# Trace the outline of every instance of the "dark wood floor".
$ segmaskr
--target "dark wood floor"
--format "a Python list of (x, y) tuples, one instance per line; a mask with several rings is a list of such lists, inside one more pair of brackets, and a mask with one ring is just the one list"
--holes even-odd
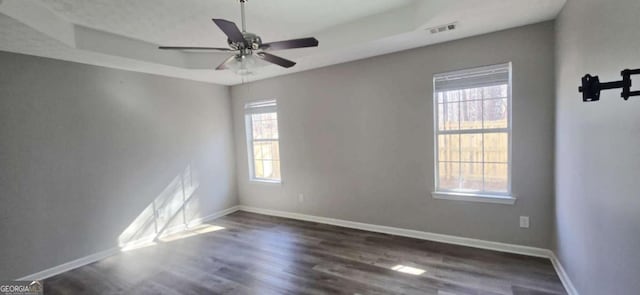
[[(237, 212), (209, 223), (222, 229), (126, 252), (45, 280), (45, 294), (283, 294), (500, 294), (535, 295), (566, 294), (549, 260), (394, 236), (243, 212)], [(419, 275), (405, 273), (394, 270), (399, 265), (425, 271)]]

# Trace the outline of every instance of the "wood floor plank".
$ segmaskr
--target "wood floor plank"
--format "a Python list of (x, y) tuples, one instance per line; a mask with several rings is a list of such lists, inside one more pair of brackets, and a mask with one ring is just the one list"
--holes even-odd
[[(503, 295), (562, 295), (566, 293), (549, 260), (421, 240), (257, 214), (240, 211), (209, 223), (221, 229), (126, 252), (45, 280), (46, 294), (304, 294), (362, 294)], [(395, 271), (401, 265), (423, 272), (412, 274)]]

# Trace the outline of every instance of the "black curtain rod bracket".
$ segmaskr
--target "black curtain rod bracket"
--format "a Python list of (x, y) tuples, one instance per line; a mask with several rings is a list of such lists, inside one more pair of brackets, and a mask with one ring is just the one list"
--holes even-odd
[(600, 82), (598, 76), (591, 76), (589, 73), (582, 78), (582, 86), (579, 87), (579, 92), (582, 92), (583, 102), (594, 102), (599, 100), (601, 90), (606, 90), (611, 89), (622, 88), (621, 97), (626, 101), (632, 96), (640, 96), (640, 91), (631, 91), (632, 82), (631, 79), (631, 75), (640, 75), (640, 69), (631, 70), (626, 69), (621, 72), (622, 80), (610, 82)]

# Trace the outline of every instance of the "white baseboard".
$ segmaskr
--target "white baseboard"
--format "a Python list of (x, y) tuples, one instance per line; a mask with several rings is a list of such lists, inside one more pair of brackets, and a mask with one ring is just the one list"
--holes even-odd
[(519, 245), (448, 235), (427, 232), (377, 225), (357, 222), (290, 212), (273, 210), (241, 205), (240, 210), (248, 212), (307, 221), (333, 225), (350, 228), (388, 234), (426, 240), (471, 247), (530, 256), (546, 258), (550, 259), (562, 283), (569, 295), (579, 295), (564, 269), (554, 253), (548, 249)]
[(578, 291), (577, 290), (566, 272), (559, 259), (554, 252), (551, 252), (551, 256), (550, 258), (553, 265), (568, 294), (569, 295), (579, 295)]
[(120, 248), (116, 247), (107, 250), (96, 253), (59, 265), (46, 269), (36, 273), (19, 278), (16, 280), (23, 281), (41, 280), (76, 268), (82, 266), (101, 260), (116, 254), (120, 253)]
[(241, 210), (241, 206), (237, 205), (214, 213), (209, 215), (191, 220), (188, 224), (189, 227), (191, 227), (199, 225), (210, 221), (233, 213), (237, 211)]
[(538, 257), (551, 258), (550, 250), (546, 249), (519, 245), (496, 242), (456, 236), (427, 232), (393, 227), (370, 224), (344, 220), (310, 215), (265, 209), (247, 206), (240, 206), (240, 210), (249, 212), (308, 221), (333, 225), (350, 228), (401, 236), (464, 246), (525, 255)]
[[(59, 265), (16, 279), (22, 281), (42, 280), (74, 269), (88, 264), (108, 258), (121, 252), (120, 247), (116, 247), (96, 253)], [(203, 217), (195, 219), (189, 222), (189, 226), (195, 226), (209, 221), (235, 212), (239, 210), (241, 206), (234, 206)]]

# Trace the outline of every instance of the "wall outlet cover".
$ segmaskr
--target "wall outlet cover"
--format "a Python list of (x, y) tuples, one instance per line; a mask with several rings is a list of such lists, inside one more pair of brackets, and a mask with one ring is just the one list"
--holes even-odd
[(520, 216), (520, 227), (523, 228), (528, 228), (530, 227), (530, 223), (529, 216)]

